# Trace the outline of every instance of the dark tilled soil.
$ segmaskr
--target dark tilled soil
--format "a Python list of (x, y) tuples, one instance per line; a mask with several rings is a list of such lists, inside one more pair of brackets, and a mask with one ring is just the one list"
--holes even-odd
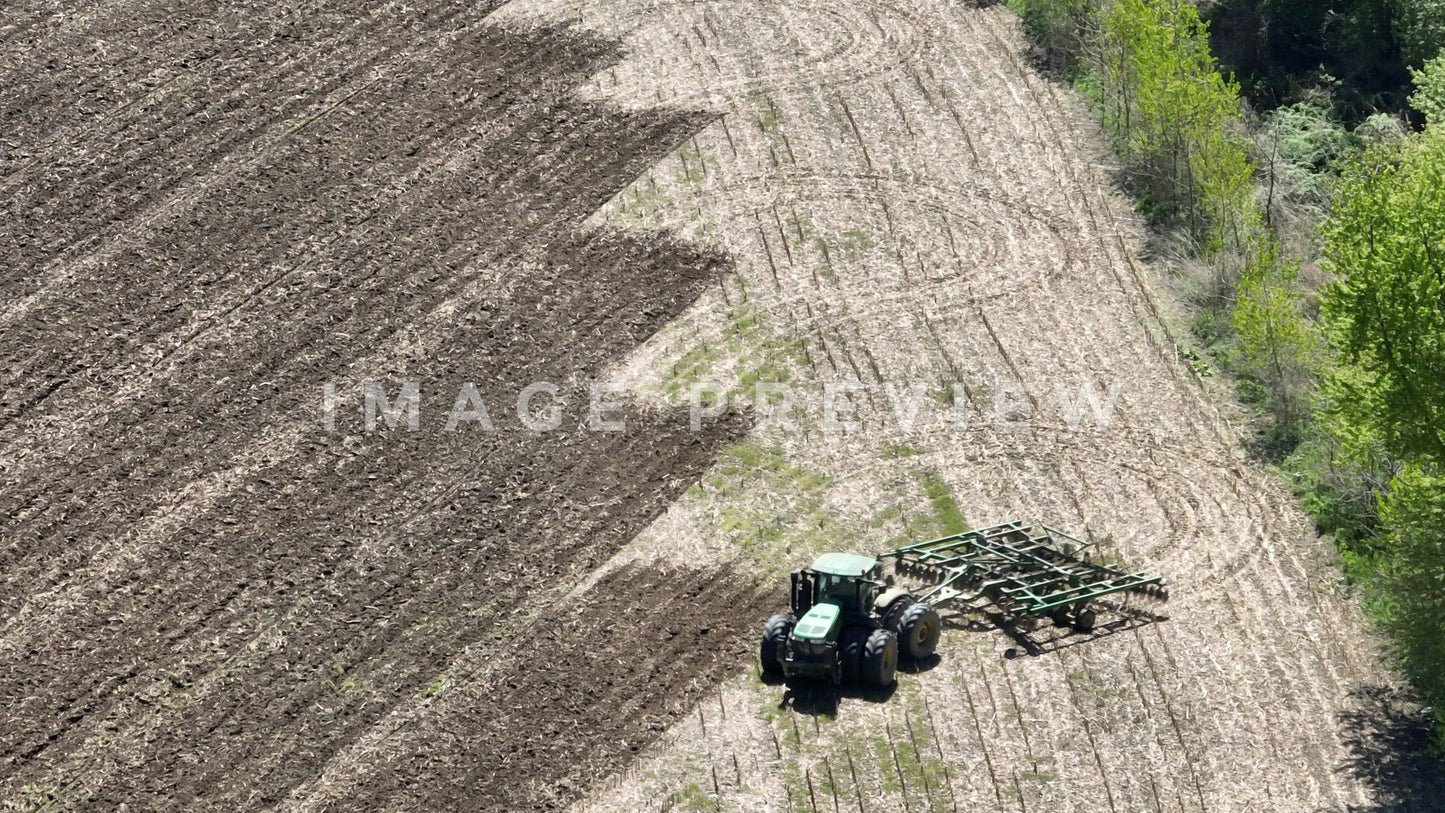
[[(521, 770), (574, 778), (546, 794), (553, 804), (616, 764), (744, 652), (734, 615), (751, 586), (696, 592), (678, 616), (672, 593), (613, 579), (583, 599), (597, 605), (595, 614), (552, 605), (583, 575), (618, 551), (744, 430), (740, 419), (688, 432), (687, 416), (627, 408), (627, 431), (584, 432), (586, 382), (674, 317), (725, 270), (719, 260), (659, 238), (579, 232), (579, 222), (703, 123), (699, 115), (670, 111), (628, 114), (577, 101), (568, 90), (618, 57), (614, 46), (562, 30), (506, 31), (485, 24), (485, 5), (433, 2), (309, 4), (304, 9), (245, 3), (120, 2), (56, 17), (50, 3), (20, 3), (0, 12), (0, 798), (16, 808), (55, 800), (62, 808), (249, 809), (278, 802), (390, 713), (418, 701), (468, 646), (522, 659), (512, 632), (540, 614), (534, 651), (493, 687), (490, 701), (506, 708), (505, 722), (453, 742), (441, 763), (402, 754), (379, 776), (375, 802), (423, 775), (438, 806), (453, 789), (521, 809), (544, 796), (505, 796)], [(421, 383), (421, 430), (360, 429), (359, 381), (377, 379), (394, 395), (404, 380)], [(626, 680), (616, 665), (655, 650), (651, 628), (598, 625), (619, 615), (716, 629), (705, 638), (670, 637), (667, 668), (649, 665), (646, 680)], [(555, 432), (523, 432), (513, 411), (518, 390), (536, 379), (557, 382), (569, 407)], [(498, 431), (441, 431), (462, 382), (474, 382)], [(335, 382), (342, 399), (335, 431), (323, 430), (322, 383)], [(555, 651), (581, 665), (533, 675), (528, 665)], [(503, 771), (500, 755), (529, 742), (536, 757)], [(550, 750), (534, 744), (557, 724), (568, 737)], [(548, 701), (581, 687), (573, 706)]]
[[(775, 591), (762, 591), (730, 571), (654, 570), (631, 566), (606, 577), (576, 603), (556, 608), (512, 634), (484, 677), (430, 710), (397, 739), (403, 751), (352, 787), (337, 788), (328, 795), (358, 807), (419, 810), (460, 809), (509, 811), (560, 808), (599, 778), (623, 766), (635, 753), (689, 710), (738, 662), (752, 657), (756, 620), (779, 602)], [(734, 609), (720, 616), (714, 609), (722, 603)], [(477, 770), (477, 766), (500, 766), (500, 770)]]

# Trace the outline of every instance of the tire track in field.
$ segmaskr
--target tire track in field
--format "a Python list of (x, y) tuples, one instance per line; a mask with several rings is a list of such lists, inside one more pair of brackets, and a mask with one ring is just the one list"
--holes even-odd
[[(1083, 379), (1124, 384), (1109, 426), (1072, 431), (1048, 392), (1034, 391), (1027, 428), (982, 424), (961, 432), (906, 433), (868, 419), (869, 438), (831, 444), (813, 437), (780, 439), (791, 460), (834, 476), (854, 494), (885, 494), (906, 505), (909, 465), (938, 471), (971, 523), (984, 524), (1020, 514), (1049, 521), (1072, 516), (1092, 535), (1107, 536), (1130, 565), (1164, 574), (1171, 584), (1170, 620), (1133, 636), (1105, 636), (1088, 648), (1044, 656), (1061, 662), (1017, 661), (1006, 677), (944, 660), (917, 679), (923, 688), (960, 685), (965, 699), (946, 736), (984, 757), (966, 763), (979, 783), (960, 783), (960, 805), (1228, 811), (1250, 809), (1252, 788), (1263, 787), (1278, 808), (1357, 805), (1367, 791), (1337, 769), (1343, 754), (1335, 714), (1360, 682), (1384, 679), (1368, 653), (1348, 664), (1337, 656), (1367, 639), (1358, 616), (1340, 596), (1320, 596), (1310, 577), (1332, 567), (1281, 489), (1252, 472), (1208, 390), (1180, 359), (1167, 304), (1153, 293), (1154, 271), (1135, 261), (1138, 227), (1109, 193), (1098, 140), (1081, 107), (1028, 69), (1015, 21), (1003, 11), (936, 2), (909, 5), (910, 29), (923, 37), (887, 52), (888, 69), (842, 82), (809, 72), (805, 50), (741, 35), (756, 19), (744, 8), (713, 8), (705, 39), (689, 33), (691, 20), (634, 22), (625, 12), (603, 22), (591, 3), (563, 3), (575, 17), (629, 36), (637, 58), (597, 81), (597, 92), (623, 98), (708, 98), (723, 107), (722, 125), (693, 139), (707, 177), (651, 180), (649, 188), (717, 222), (708, 232), (735, 257), (751, 302), (810, 349), (798, 373), (813, 383), (843, 380), (945, 380), (966, 376), (969, 402), (988, 404), (992, 387)], [(1072, 697), (1053, 747), (1068, 794), (1024, 777), (1037, 734), (1025, 724), (990, 731), (1002, 692), (1034, 699)], [(637, 776), (591, 800), (596, 809), (666, 789)], [(856, 450), (868, 442), (916, 446), (905, 464)], [(735, 65), (757, 66), (762, 86), (744, 96), (732, 91), (747, 77), (719, 75)], [(885, 807), (916, 806), (920, 796), (874, 786)], [(892, 713), (849, 704), (872, 735)], [(897, 3), (874, 0), (857, 7), (858, 18), (895, 11)], [(870, 528), (875, 506), (849, 505), (851, 522)], [(850, 230), (868, 235), (872, 243), (843, 252)], [(665, 749), (648, 758), (663, 776), (673, 769)], [(1113, 768), (1145, 761), (1142, 776)], [(802, 211), (811, 240), (790, 222)], [(1111, 680), (1129, 691), (1113, 698)], [(1042, 212), (1038, 224), (1019, 214)]]
[[(1315, 686), (1311, 685), (1308, 687), (1315, 695), (1314, 702), (1318, 704), (1323, 702), (1323, 699), (1318, 692), (1313, 692)], [(1276, 572), (1280, 580), (1279, 584), (1284, 585), (1288, 585), (1288, 578), (1282, 573)], [(1268, 602), (1268, 595), (1274, 591), (1268, 590), (1263, 594)], [(1297, 563), (1298, 560), (1292, 560)], [(1275, 616), (1275, 613), (1270, 614)], [(1153, 310), (1151, 306), (1151, 311)]]
[[(688, 72), (701, 69), (709, 78), (704, 87), (695, 82), (666, 88), (654, 87), (657, 101), (686, 106), (745, 98), (756, 93), (845, 86), (896, 70), (922, 47), (925, 39), (917, 17), (904, 6), (870, 6), (827, 0), (786, 0), (782, 3), (759, 5), (737, 0), (667, 0), (646, 4), (647, 18), (639, 27), (623, 13), (611, 21), (584, 17), (584, 25), (600, 24), (603, 30), (669, 41), (674, 46), (658, 54), (669, 63), (664, 69)], [(779, 66), (775, 52), (787, 49), (797, 57), (797, 62)], [(715, 49), (709, 43), (757, 43), (754, 47)]]

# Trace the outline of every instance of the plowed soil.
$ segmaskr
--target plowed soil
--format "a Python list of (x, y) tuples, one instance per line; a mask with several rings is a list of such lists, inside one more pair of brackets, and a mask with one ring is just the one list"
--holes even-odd
[[(629, 113), (570, 97), (570, 89), (617, 58), (616, 45), (558, 28), (509, 31), (486, 24), (486, 4), (116, 2), (65, 14), (48, 3), (9, 4), (0, 14), (5, 44), (0, 82), (0, 267), (0, 424), (0, 797), (8, 808), (256, 809), (305, 793), (335, 757), (399, 711), (447, 704), (454, 678), (489, 663), (489, 694), (447, 716), (457, 733), (366, 777), (365, 797), (444, 800), (475, 796), (484, 808), (515, 810), (562, 799), (656, 735), (726, 665), (741, 662), (739, 608), (757, 604), (753, 588), (722, 573), (629, 574), (561, 603), (569, 590), (649, 523), (744, 427), (732, 418), (689, 433), (686, 416), (629, 406), (624, 433), (587, 432), (584, 383), (685, 309), (726, 269), (720, 260), (665, 238), (579, 230), (580, 221), (707, 120), (681, 110)], [(380, 380), (393, 398), (406, 380), (422, 385), (420, 430), (361, 431), (361, 381)], [(568, 408), (558, 431), (526, 432), (515, 417), (516, 394), (531, 381), (555, 381)], [(442, 431), (462, 382), (474, 382), (498, 430)], [(323, 426), (322, 384), (339, 393), (335, 429)], [(538, 745), (546, 731), (570, 731), (566, 744)]]

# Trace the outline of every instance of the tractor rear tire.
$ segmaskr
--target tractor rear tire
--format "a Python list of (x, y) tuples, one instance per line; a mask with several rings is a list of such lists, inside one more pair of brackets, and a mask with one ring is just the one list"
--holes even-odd
[(914, 597), (905, 593), (901, 593), (884, 608), (880, 621), (883, 627), (897, 632), (899, 628), (899, 623), (905, 611), (917, 601)]
[(929, 604), (920, 602), (909, 605), (900, 618), (896, 630), (904, 656), (916, 661), (925, 659), (933, 655), (941, 634), (941, 620), (937, 611)]
[(898, 660), (898, 638), (893, 631), (877, 628), (870, 633), (864, 646), (862, 669), (864, 683), (870, 687), (883, 688), (894, 683)]
[(864, 649), (870, 630), (865, 627), (849, 627), (844, 630), (840, 638), (840, 652), (842, 676), (842, 682), (847, 685), (855, 685), (862, 681), (863, 669)]
[(760, 645), (760, 665), (764, 675), (779, 676), (783, 673), (783, 655), (785, 646), (796, 620), (789, 614), (780, 613), (771, 617), (765, 626)]

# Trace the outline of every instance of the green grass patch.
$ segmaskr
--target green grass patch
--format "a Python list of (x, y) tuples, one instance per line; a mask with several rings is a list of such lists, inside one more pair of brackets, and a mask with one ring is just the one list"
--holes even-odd
[[(695, 386), (707, 382), (736, 381), (727, 394), (729, 403), (751, 403), (759, 384), (791, 382), (794, 369), (810, 363), (801, 340), (779, 338), (768, 331), (765, 314), (750, 305), (741, 305), (729, 310), (729, 324), (720, 341), (691, 348), (674, 363), (662, 386), (662, 393), (674, 399), (691, 393)], [(712, 406), (717, 396), (704, 389), (701, 394), (703, 406)]]
[(880, 451), (881, 456), (887, 459), (895, 459), (919, 456), (923, 454), (921, 450), (908, 444), (894, 443), (889, 442), (884, 444)]
[(703, 811), (712, 811), (717, 809), (717, 802), (697, 782), (690, 782), (667, 796), (662, 805), (662, 810)]
[(782, 116), (770, 95), (763, 91), (759, 91), (753, 94), (752, 99), (758, 110), (754, 118), (754, 122), (762, 132), (771, 135), (778, 133), (781, 128)]
[(789, 461), (782, 446), (747, 440), (725, 448), (708, 477), (691, 491), (700, 499), (716, 498), (720, 506), (719, 530), (729, 542), (740, 547), (751, 562), (774, 573), (829, 550), (870, 549), (866, 523), (850, 522), (828, 503), (828, 495), (836, 483), (830, 475)]
[(645, 183), (639, 182), (623, 190), (618, 199), (619, 204), (617, 210), (623, 220), (634, 225), (645, 226), (655, 218), (655, 214), (667, 204), (669, 198), (650, 176)]
[[(904, 521), (904, 532), (890, 540), (889, 547), (895, 547), (919, 541), (961, 533), (971, 529), (960, 507), (946, 484), (936, 472), (928, 469), (917, 469), (912, 474), (929, 503), (929, 512), (910, 517)], [(892, 518), (903, 515), (901, 511)]]
[(961, 533), (969, 530), (969, 526), (960, 508), (947, 486), (935, 472), (924, 470), (917, 473), (918, 480), (929, 499), (935, 515), (941, 523), (945, 535)]

